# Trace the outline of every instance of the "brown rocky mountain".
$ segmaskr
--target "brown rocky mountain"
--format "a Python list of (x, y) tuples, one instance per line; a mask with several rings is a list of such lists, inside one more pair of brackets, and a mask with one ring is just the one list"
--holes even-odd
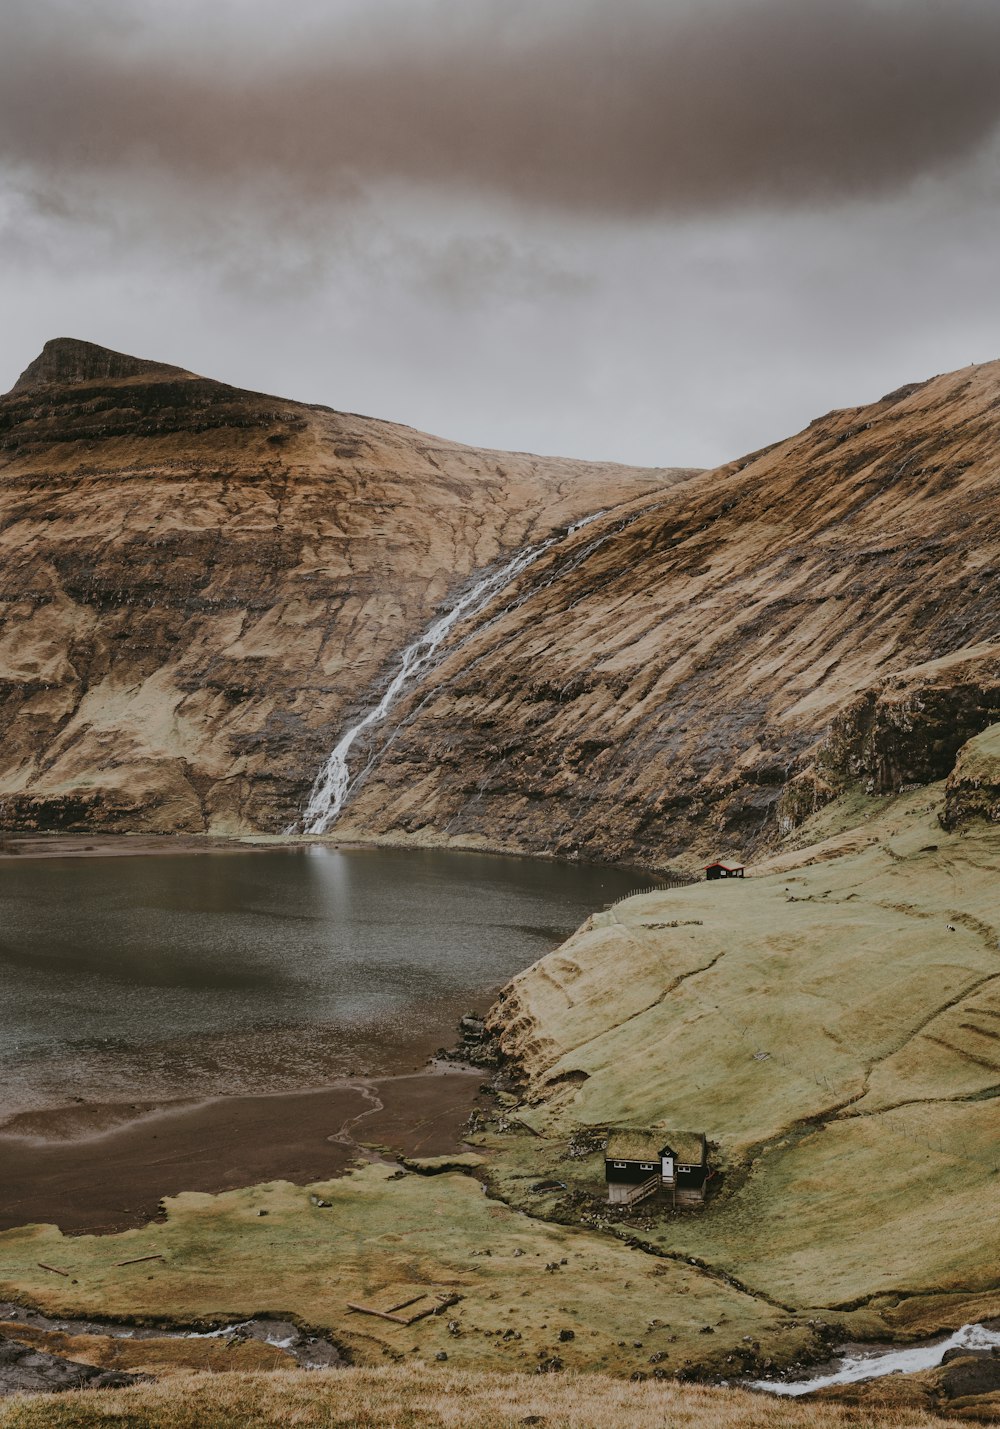
[[(427, 841), (452, 840), (660, 864), (688, 851), (747, 853), (772, 840), (854, 777), (876, 792), (946, 776), (963, 741), (1000, 717), (1000, 362), (900, 389), (870, 406), (829, 413), (789, 440), (717, 471), (696, 474), (658, 497), (593, 523), (530, 569), (516, 609), (484, 623), (436, 672), (434, 682), (397, 711), (403, 726), (349, 805), (337, 831)], [(982, 790), (972, 766), (953, 777), (948, 819), (996, 808), (996, 789)]]
[(476, 450), (385, 422), (249, 392), (76, 340), (49, 342), (0, 405), (0, 823), (13, 827), (236, 831), (281, 828), (295, 816), (342, 725), (365, 706), (402, 646), (424, 628), (442, 602), (480, 570), (584, 515), (664, 488), (677, 473)]

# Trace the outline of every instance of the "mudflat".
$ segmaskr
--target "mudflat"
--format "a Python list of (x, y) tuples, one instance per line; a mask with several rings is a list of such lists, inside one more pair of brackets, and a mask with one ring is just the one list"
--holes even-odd
[(28, 832), (15, 835), (5, 835), (0, 846), (0, 861), (12, 858), (31, 859), (50, 859), (166, 855), (235, 852), (266, 852), (272, 846), (266, 842), (255, 842), (251, 839), (217, 837), (197, 834), (182, 835), (70, 834), (59, 832)]
[(154, 1109), (136, 1119), (93, 1134), (86, 1125), (91, 1108), (79, 1108), (79, 1137), (63, 1110), (16, 1120), (0, 1136), (0, 1159), (4, 1167), (0, 1230), (30, 1223), (53, 1223), (68, 1233), (110, 1233), (141, 1225), (157, 1216), (161, 1199), (187, 1190), (214, 1193), (279, 1179), (303, 1184), (340, 1175), (360, 1159), (362, 1140), (406, 1155), (437, 1156), (462, 1149), (462, 1128), (480, 1091), (481, 1072), (451, 1069), (377, 1079), (345, 1079), (323, 1089), (287, 1094), (224, 1097)]

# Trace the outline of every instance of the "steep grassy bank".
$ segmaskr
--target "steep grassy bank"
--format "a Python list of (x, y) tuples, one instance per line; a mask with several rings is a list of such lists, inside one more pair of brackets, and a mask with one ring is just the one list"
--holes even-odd
[(522, 1103), (507, 1114), (529, 1130), (500, 1137), (505, 1193), (523, 1204), (515, 1176), (529, 1164), (567, 1181), (568, 1191), (550, 1202), (551, 1214), (600, 1218), (600, 1209), (586, 1197), (597, 1185), (601, 1152), (571, 1161), (565, 1151), (573, 1132), (619, 1124), (703, 1129), (716, 1145), (722, 1175), (710, 1206), (699, 1215), (646, 1217), (640, 1238), (668, 1254), (697, 1258), (802, 1315), (836, 1315), (867, 1335), (931, 1329), (1000, 1310), (1000, 1152), (1000, 830), (976, 820), (957, 833), (943, 833), (944, 788), (936, 786), (882, 801), (855, 796), (829, 808), (801, 833), (800, 847), (759, 866), (751, 879), (643, 895), (595, 916), (562, 948), (514, 980), (491, 1015), (494, 1032), (523, 1075)]

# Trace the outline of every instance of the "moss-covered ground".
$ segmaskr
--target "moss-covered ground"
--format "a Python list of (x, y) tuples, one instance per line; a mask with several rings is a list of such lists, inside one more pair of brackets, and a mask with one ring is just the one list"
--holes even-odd
[(619, 1124), (705, 1131), (715, 1144), (716, 1175), (710, 1204), (700, 1214), (643, 1213), (635, 1233), (663, 1253), (696, 1258), (799, 1313), (837, 1318), (854, 1308), (870, 1333), (905, 1325), (904, 1301), (914, 1306), (912, 1328), (954, 1321), (960, 1302), (997, 1313), (1000, 1298), (1000, 830), (982, 821), (950, 835), (938, 823), (943, 791), (936, 785), (889, 800), (867, 800), (855, 793), (822, 812), (788, 849), (743, 879), (645, 894), (593, 917), (568, 944), (514, 981), (493, 1019), (506, 1048), (528, 1071), (524, 1102), (507, 1115), (534, 1135), (492, 1136), (505, 1195), (528, 1205), (527, 1174), (534, 1163), (567, 1183), (570, 1193), (542, 1198), (544, 1212), (600, 1220), (603, 1211), (585, 1197), (600, 1194), (601, 1156), (577, 1159), (569, 1152), (575, 1135)]
[[(779, 1310), (688, 1264), (649, 1256), (595, 1230), (547, 1224), (491, 1198), (470, 1174), (399, 1174), (384, 1166), (370, 1166), (311, 1190), (280, 1183), (214, 1196), (190, 1194), (169, 1201), (167, 1221), (114, 1237), (63, 1237), (55, 1227), (28, 1227), (0, 1237), (0, 1279), (8, 1291), (51, 1313), (212, 1324), (270, 1314), (327, 1330), (361, 1364), (446, 1354), (455, 1365), (528, 1368), (556, 1355), (566, 1368), (652, 1373), (656, 1364), (673, 1371), (706, 1357), (719, 1362), (756, 1340), (764, 1357), (786, 1358), (809, 1344), (810, 1331)], [(422, 1292), (463, 1297), (445, 1312), (406, 1327), (347, 1309), (350, 1302), (386, 1309)], [(157, 1253), (164, 1258), (122, 1266), (120, 1262)], [(45, 1264), (70, 1273), (70, 1280), (41, 1268)], [(310, 1195), (330, 1203), (316, 1207)]]

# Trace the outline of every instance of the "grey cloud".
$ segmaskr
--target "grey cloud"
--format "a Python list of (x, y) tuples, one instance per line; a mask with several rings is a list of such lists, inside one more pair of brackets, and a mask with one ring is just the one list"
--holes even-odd
[(283, 207), (354, 201), (358, 186), (401, 181), (593, 216), (686, 215), (748, 204), (784, 206), (889, 192), (975, 155), (1000, 122), (1000, 7), (992, 0), (685, 0), (582, 0), (527, 5), (521, 0), (474, 0), (399, 11), (375, 5), (349, 22), (317, 19), (269, 39), (267, 13), (241, 27), (233, 10), (225, 22), (189, 23), (184, 46), (134, 4), (81, 5), (65, 0), (7, 0), (0, 39), (0, 160), (42, 178), (169, 179), (199, 189), (201, 203), (212, 205), (215, 185), (265, 195), (269, 178), (276, 186), (269, 225), (292, 221)]

